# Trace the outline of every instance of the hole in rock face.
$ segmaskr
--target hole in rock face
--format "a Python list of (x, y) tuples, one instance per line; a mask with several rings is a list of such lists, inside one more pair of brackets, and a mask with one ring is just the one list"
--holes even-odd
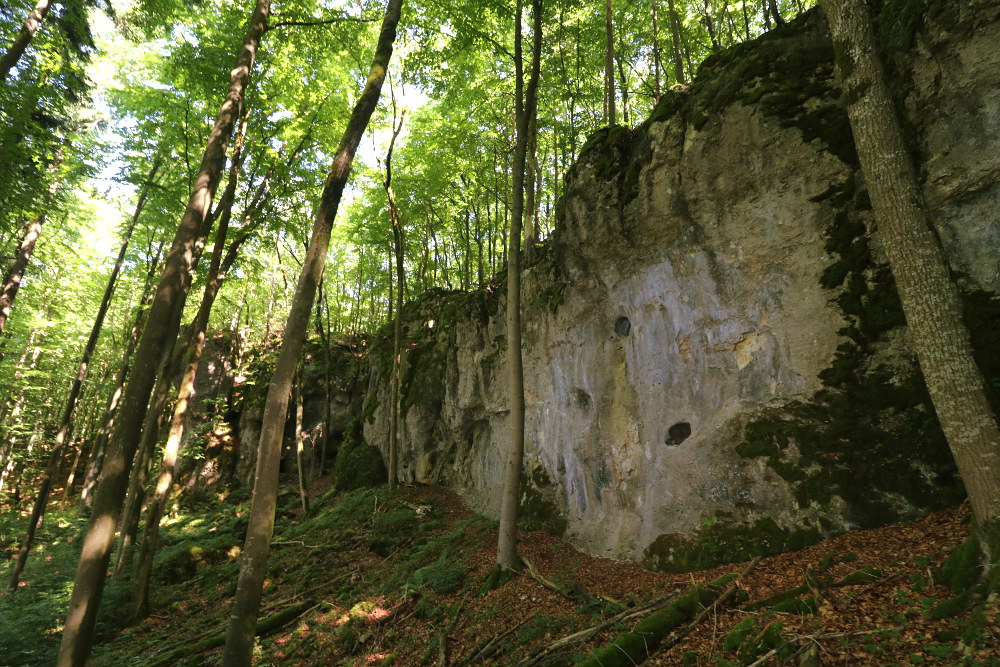
[(617, 319), (614, 324), (614, 330), (619, 337), (625, 337), (629, 336), (632, 326), (629, 318), (622, 316)]
[(675, 424), (668, 429), (668, 435), (665, 444), (675, 446), (680, 444), (690, 436), (692, 431), (689, 423), (685, 422), (681, 422), (676, 424)]

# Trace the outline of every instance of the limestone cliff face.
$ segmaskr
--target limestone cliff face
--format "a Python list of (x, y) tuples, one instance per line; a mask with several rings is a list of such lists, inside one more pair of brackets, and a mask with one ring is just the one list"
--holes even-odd
[[(752, 542), (766, 528), (775, 548), (795, 544), (784, 529), (810, 527), (812, 536), (917, 513), (960, 493), (913, 364), (857, 166), (821, 14), (813, 12), (788, 27), (704, 65), (699, 80), (686, 90), (671, 93), (642, 128), (604, 132), (591, 141), (567, 181), (563, 215), (547, 255), (526, 272), (524, 319), (527, 421), (526, 495), (569, 540), (592, 553), (670, 567), (687, 537), (732, 526)], [(919, 160), (929, 207), (962, 288), (992, 313), (1000, 290), (1000, 67), (998, 3), (966, 0), (925, 21), (905, 50), (887, 50)], [(448, 484), (486, 515), (498, 515), (502, 464), (508, 436), (503, 300), (493, 294), (439, 293), (408, 309), (401, 463), (403, 479)], [(374, 354), (362, 426), (367, 442), (385, 448), (388, 428), (387, 354)]]

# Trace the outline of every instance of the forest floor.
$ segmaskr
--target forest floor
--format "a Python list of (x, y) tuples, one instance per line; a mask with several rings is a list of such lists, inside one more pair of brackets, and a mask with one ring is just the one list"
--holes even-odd
[[(1000, 665), (1000, 602), (996, 593), (956, 595), (941, 583), (941, 566), (968, 538), (968, 512), (960, 507), (881, 529), (850, 532), (793, 553), (686, 574), (652, 573), (634, 564), (586, 556), (542, 530), (520, 532), (519, 550), (539, 576), (521, 576), (484, 595), (479, 591), (495, 559), (495, 523), (472, 514), (455, 495), (439, 487), (415, 486), (391, 492), (384, 488), (322, 496), (322, 483), (314, 489), (315, 505), (305, 517), (293, 492), (283, 493), (259, 623), (274, 625), (256, 644), (256, 665), (570, 665), (591, 658), (592, 664), (703, 665)], [(232, 498), (176, 511), (163, 526), (163, 548), (157, 560), (151, 618), (123, 628), (129, 592), (126, 583), (112, 581), (106, 590), (92, 665), (217, 665), (239, 568), (238, 557), (248, 509), (246, 500), (234, 508)], [(49, 515), (19, 591), (0, 597), (0, 665), (51, 664), (71, 584), (81, 524), (55, 511)], [(0, 546), (11, 554), (16, 547), (16, 512), (4, 512), (0, 521)], [(675, 614), (671, 611), (697, 584), (707, 586), (729, 572), (742, 574), (713, 588), (699, 588), (700, 603)], [(556, 641), (588, 628), (597, 630), (560, 645)], [(637, 636), (644, 657), (635, 658)]]

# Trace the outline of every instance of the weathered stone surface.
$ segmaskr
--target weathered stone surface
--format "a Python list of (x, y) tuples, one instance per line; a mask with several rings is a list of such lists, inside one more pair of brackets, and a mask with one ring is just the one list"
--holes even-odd
[[(938, 454), (910, 441), (912, 416), (929, 410), (919, 397), (901, 406), (876, 402), (863, 418), (842, 409), (865, 410), (859, 385), (873, 397), (910, 384), (915, 372), (899, 320), (879, 314), (893, 311), (894, 295), (876, 239), (847, 233), (873, 226), (836, 89), (822, 18), (814, 12), (799, 24), (767, 36), (740, 56), (706, 65), (704, 79), (670, 98), (642, 129), (607, 132), (590, 143), (567, 183), (563, 215), (549, 255), (525, 273), (525, 343), (528, 477), (565, 524), (566, 538), (592, 553), (664, 564), (672, 555), (648, 550), (667, 536), (696, 534), (707, 525), (750, 526), (766, 518), (784, 529), (813, 528), (817, 534), (866, 524), (858, 507), (878, 507), (877, 521), (927, 510), (926, 489), (884, 476), (926, 476), (928, 486), (956, 487)], [(950, 260), (969, 291), (1000, 292), (1000, 184), (1000, 59), (997, 3), (967, 1), (928, 21), (910, 52), (895, 54), (928, 201)], [(408, 309), (404, 382), (401, 469), (403, 479), (448, 484), (486, 515), (497, 515), (508, 426), (502, 301), (495, 296), (439, 293)], [(388, 356), (374, 354), (363, 422), (365, 440), (385, 450), (388, 430)], [(847, 490), (852, 482), (871, 489), (861, 501)], [(857, 441), (846, 421), (858, 419)]]

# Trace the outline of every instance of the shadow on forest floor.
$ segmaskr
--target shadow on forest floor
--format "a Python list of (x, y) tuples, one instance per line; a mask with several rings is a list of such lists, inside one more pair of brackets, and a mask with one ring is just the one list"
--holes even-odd
[[(647, 632), (659, 599), (658, 620), (695, 584), (706, 585), (729, 572), (745, 572), (747, 563), (686, 574), (654, 574), (636, 565), (586, 556), (541, 530), (520, 532), (520, 549), (539, 577), (523, 576), (484, 596), (477, 593), (495, 555), (495, 523), (472, 514), (452, 493), (437, 487), (407, 487), (391, 493), (384, 487), (322, 498), (309, 518), (300, 516), (295, 493), (284, 492), (268, 571), (260, 624), (272, 626), (255, 647), (256, 665), (568, 665), (594, 657), (594, 664), (610, 664), (606, 655), (626, 655), (624, 664), (675, 665), (747, 665), (768, 657), (768, 665), (809, 653), (826, 665), (1000, 665), (1000, 602), (996, 596), (956, 595), (941, 583), (940, 567), (969, 535), (966, 510), (947, 509), (916, 521), (842, 535), (799, 551), (764, 559), (731, 586), (726, 603), (690, 609), (655, 637)], [(153, 616), (135, 627), (122, 628), (129, 592), (126, 583), (116, 583), (106, 589), (93, 665), (214, 665), (220, 661), (219, 645), (231, 608), (248, 505), (230, 500), (176, 511), (164, 524), (151, 597)], [(0, 597), (0, 665), (52, 664), (76, 563), (79, 523), (56, 510), (48, 515), (19, 591)], [(14, 552), (24, 518), (7, 510), (0, 519), (0, 545), (9, 555)], [(579, 641), (559, 642), (562, 637), (604, 625)]]

